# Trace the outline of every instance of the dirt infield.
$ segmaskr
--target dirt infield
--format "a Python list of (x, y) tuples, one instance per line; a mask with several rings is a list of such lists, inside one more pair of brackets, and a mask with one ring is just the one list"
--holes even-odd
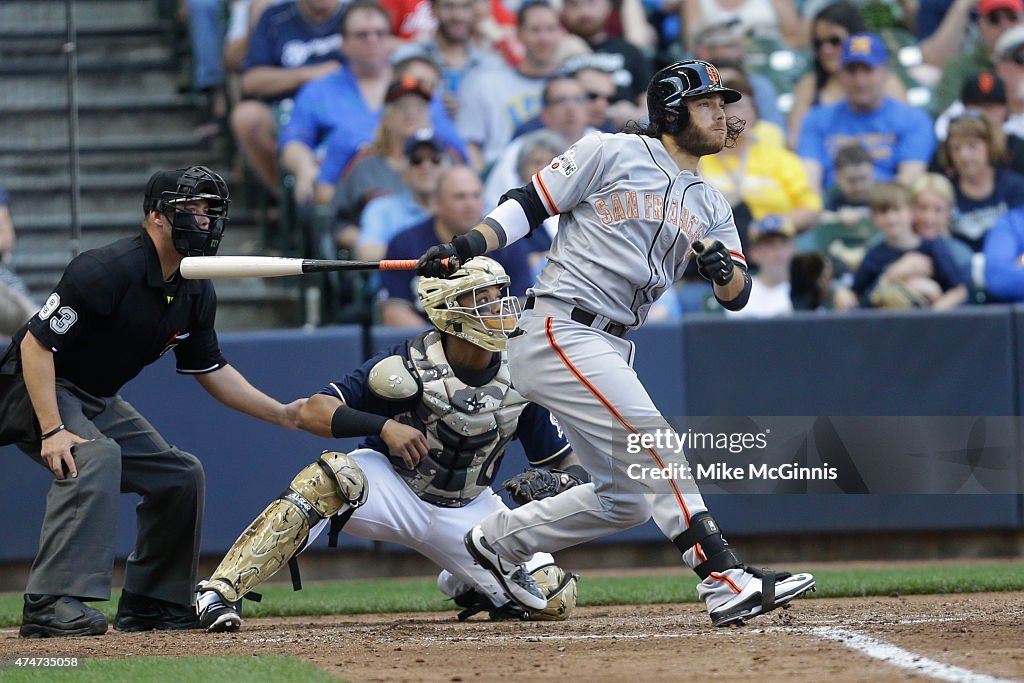
[(503, 680), (668, 681), (694, 677), (754, 676), (758, 681), (816, 681), (965, 680), (986, 681), (1024, 679), (1024, 593), (979, 594), (849, 599), (804, 599), (740, 628), (714, 629), (698, 604), (579, 609), (570, 621), (554, 623), (455, 621), (453, 613), (405, 614), (340, 617), (247, 620), (238, 634), (179, 632), (124, 634), (110, 630), (104, 637), (62, 640), (18, 640), (15, 628), (0, 630), (0, 660), (16, 656), (83, 656), (89, 658), (231, 654), (286, 654), (300, 657), (351, 681), (494, 681)]

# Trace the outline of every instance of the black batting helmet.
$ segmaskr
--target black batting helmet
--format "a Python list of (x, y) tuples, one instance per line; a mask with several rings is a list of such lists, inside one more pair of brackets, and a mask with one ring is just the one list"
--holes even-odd
[(726, 104), (738, 101), (742, 96), (740, 92), (724, 86), (717, 68), (711, 63), (700, 60), (685, 60), (670, 65), (657, 72), (652, 78), (647, 91), (647, 100), (650, 120), (659, 134), (674, 134), (684, 129), (688, 122), (688, 110), (684, 103), (684, 99), (717, 93), (721, 94)]

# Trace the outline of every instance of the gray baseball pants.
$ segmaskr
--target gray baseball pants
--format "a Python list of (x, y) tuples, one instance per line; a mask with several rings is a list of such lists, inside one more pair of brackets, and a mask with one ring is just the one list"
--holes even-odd
[[(137, 540), (127, 562), (124, 587), (133, 593), (184, 605), (191, 604), (196, 583), (206, 479), (199, 459), (168, 444), (147, 420), (119, 396), (103, 398), (93, 396), (58, 379), (57, 400), (66, 429), (89, 440), (72, 448), (79, 476), (51, 482), (38, 550), (25, 593), (70, 596), (91, 600), (110, 599), (120, 493), (138, 493), (142, 498), (137, 507)], [(18, 444), (19, 448), (42, 465), (39, 442)]]
[[(630, 455), (625, 448), (626, 434), (669, 428), (631, 366), (635, 347), (631, 342), (570, 320), (571, 304), (543, 296), (522, 317), (518, 327), (525, 332), (509, 340), (508, 355), (514, 387), (528, 399), (545, 407), (556, 417), (583, 466), (591, 473), (594, 484), (575, 487), (560, 495), (490, 515), (480, 524), (484, 535), (501, 555), (519, 564), (537, 551), (553, 552), (644, 523), (653, 516), (661, 531), (671, 540), (688, 528), (690, 516), (707, 510), (702, 497), (692, 479), (655, 480), (636, 478), (637, 467), (656, 468), (685, 465), (685, 455), (646, 448)], [(693, 547), (682, 556), (685, 563), (692, 568), (706, 559)]]

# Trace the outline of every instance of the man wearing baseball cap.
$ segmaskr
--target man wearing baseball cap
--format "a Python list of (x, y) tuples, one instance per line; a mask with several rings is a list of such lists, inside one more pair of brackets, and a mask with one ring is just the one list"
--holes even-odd
[[(1021, 26), (1024, 19), (1024, 0), (977, 0), (978, 23), (978, 41), (973, 50), (965, 48), (956, 52), (942, 67), (942, 76), (933, 99), (933, 113), (942, 112), (956, 101), (963, 83), (970, 74), (994, 69), (996, 42), (1010, 29)], [(950, 32), (955, 35), (959, 45), (966, 28), (969, 15), (975, 4), (974, 0), (956, 0), (947, 12), (951, 15), (962, 15), (962, 29)], [(931, 61), (936, 65), (942, 62)]]
[(730, 316), (763, 318), (789, 315), (794, 309), (790, 295), (790, 262), (796, 250), (794, 242), (795, 228), (789, 219), (780, 215), (768, 215), (750, 225), (748, 233), (748, 246), (747, 253), (756, 270), (752, 278), (751, 296), (746, 307), (738, 311), (725, 311)]
[(361, 217), (359, 237), (356, 246), (357, 258), (368, 260), (384, 259), (389, 241), (400, 232), (430, 218), (440, 178), (446, 168), (451, 165), (452, 158), (449, 145), (432, 129), (425, 128), (416, 131), (406, 141), (404, 149), (408, 164), (402, 173), (403, 191), (374, 198), (366, 206)]
[(843, 44), (839, 82), (845, 94), (843, 99), (831, 105), (817, 105), (809, 111), (803, 122), (796, 151), (807, 167), (811, 186), (828, 190), (834, 183), (834, 155), (840, 148), (853, 142), (858, 142), (868, 149), (874, 162), (877, 180), (897, 179), (908, 184), (925, 169), (935, 149), (935, 142), (931, 120), (925, 112), (886, 95), (888, 52), (881, 38), (871, 32), (850, 35)]
[(949, 122), (969, 110), (980, 112), (997, 128), (1002, 129), (1007, 117), (1007, 95), (1005, 85), (1002, 79), (992, 71), (983, 71), (969, 75), (963, 82), (959, 99), (937, 117), (935, 123), (936, 138), (941, 142), (946, 138)]

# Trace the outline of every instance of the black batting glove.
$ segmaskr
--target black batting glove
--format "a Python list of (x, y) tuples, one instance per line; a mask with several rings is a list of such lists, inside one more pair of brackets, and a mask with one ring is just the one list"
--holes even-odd
[(420, 258), (416, 267), (416, 274), (423, 277), (449, 278), (460, 268), (461, 264), (454, 245), (447, 243), (430, 247)]
[(727, 285), (732, 279), (735, 267), (729, 251), (721, 241), (700, 240), (694, 243), (691, 248), (697, 256), (696, 260), (698, 272), (701, 276), (721, 286)]

